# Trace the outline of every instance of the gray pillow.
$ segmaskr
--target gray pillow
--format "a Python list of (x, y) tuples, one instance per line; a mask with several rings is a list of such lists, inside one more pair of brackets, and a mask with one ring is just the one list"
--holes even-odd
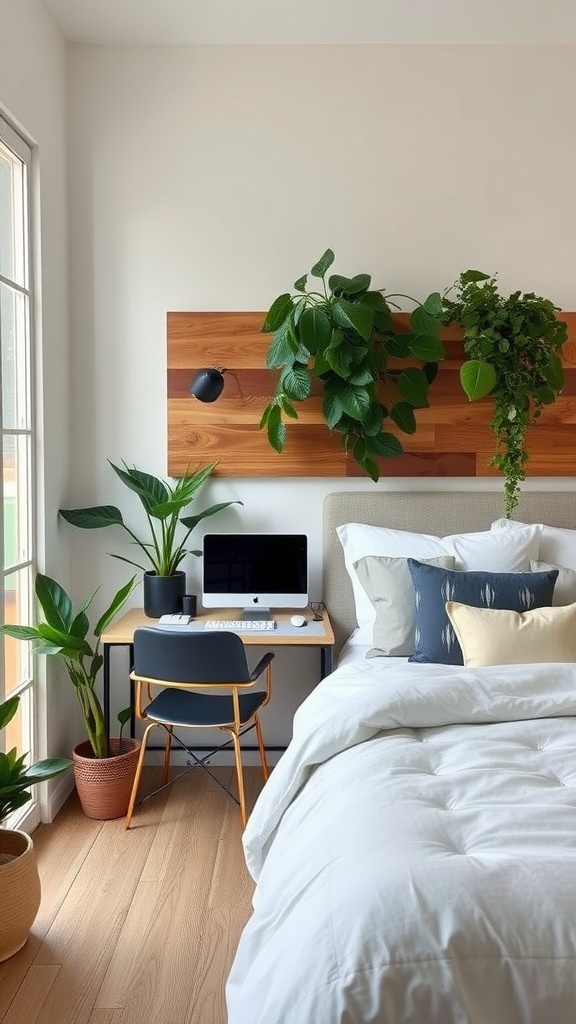
[(569, 604), (576, 603), (576, 570), (560, 566), (552, 565), (545, 562), (530, 560), (530, 569), (534, 572), (545, 572), (553, 570), (557, 570), (558, 574), (554, 590), (552, 606), (565, 606)]
[[(376, 615), (373, 631), (373, 647), (367, 653), (366, 658), (382, 656), (409, 656), (415, 652), (415, 604), (414, 589), (407, 563), (407, 558), (401, 557), (367, 555), (354, 563), (354, 568), (365, 592), (374, 608)], [(449, 554), (419, 560), (426, 564), (449, 569), (454, 568), (455, 558)]]

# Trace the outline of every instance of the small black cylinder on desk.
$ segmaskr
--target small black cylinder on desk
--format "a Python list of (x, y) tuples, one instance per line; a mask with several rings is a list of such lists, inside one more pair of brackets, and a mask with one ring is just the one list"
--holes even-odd
[(183, 614), (195, 617), (197, 613), (197, 595), (184, 595), (182, 599), (182, 608)]

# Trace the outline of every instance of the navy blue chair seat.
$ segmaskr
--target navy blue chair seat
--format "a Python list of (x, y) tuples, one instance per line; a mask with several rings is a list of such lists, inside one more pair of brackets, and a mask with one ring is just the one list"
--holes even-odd
[[(234, 725), (234, 711), (232, 698), (226, 695), (213, 696), (208, 694), (194, 693), (173, 689), (165, 689), (155, 697), (145, 709), (146, 717), (154, 719), (158, 724), (169, 725), (176, 727), (220, 727)], [(266, 691), (239, 694), (240, 724), (246, 725), (266, 700)]]
[[(271, 692), (271, 664), (275, 654), (266, 651), (252, 671), (248, 667), (244, 645), (239, 635), (228, 631), (217, 632), (171, 631), (155, 627), (140, 627), (134, 633), (134, 666), (131, 676), (136, 685), (136, 716), (147, 724), (144, 731), (136, 774), (126, 818), (126, 828), (130, 827), (136, 801), (149, 734), (155, 728), (164, 728), (166, 735), (161, 788), (169, 784), (170, 756), (173, 738), (190, 756), (194, 767), (200, 767), (220, 784), (207, 765), (208, 760), (225, 746), (233, 745), (239, 798), (233, 797), (239, 805), (243, 824), (247, 821), (240, 738), (247, 731), (255, 728), (264, 780), (269, 775), (259, 716), (260, 709), (269, 701)], [(175, 728), (195, 729), (220, 728), (230, 735), (230, 739), (201, 758), (173, 732)], [(265, 689), (254, 690), (255, 684), (265, 674)]]

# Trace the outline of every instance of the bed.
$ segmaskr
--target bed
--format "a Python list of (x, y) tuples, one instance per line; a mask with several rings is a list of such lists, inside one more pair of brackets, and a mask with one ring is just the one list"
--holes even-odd
[[(518, 510), (519, 525), (498, 522), (502, 497), (493, 493), (347, 492), (326, 497), (323, 520), (324, 598), (334, 626), (339, 657), (336, 670), (319, 685), (296, 712), (292, 741), (258, 799), (244, 835), (245, 860), (256, 882), (252, 915), (243, 931), (227, 984), (228, 1024), (572, 1024), (576, 1018), (576, 725), (576, 494), (525, 493)], [(401, 560), (404, 584), (407, 565), (416, 608), (411, 637), (386, 634), (396, 607), (360, 602), (358, 584), (349, 567), (396, 573)], [(442, 605), (460, 643), (437, 659), (438, 622), (428, 612)], [(388, 556), (377, 546), (401, 530), (408, 548)], [(518, 608), (496, 594), (495, 573), (518, 592)], [(479, 584), (486, 608), (467, 600), (467, 587)]]

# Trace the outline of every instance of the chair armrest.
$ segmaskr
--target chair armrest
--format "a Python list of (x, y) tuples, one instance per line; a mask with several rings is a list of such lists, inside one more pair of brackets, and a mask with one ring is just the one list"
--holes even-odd
[(249, 678), (253, 683), (259, 677), (275, 657), (275, 653), (271, 652), (267, 652), (260, 660), (251, 673)]

